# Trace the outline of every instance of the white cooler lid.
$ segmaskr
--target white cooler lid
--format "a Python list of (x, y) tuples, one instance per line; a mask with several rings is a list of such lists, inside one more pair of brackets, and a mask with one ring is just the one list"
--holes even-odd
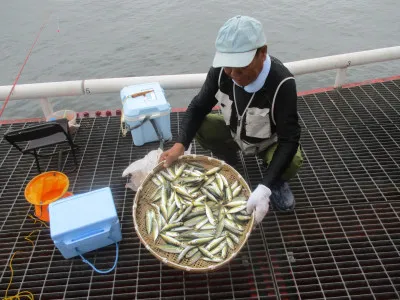
[[(150, 115), (154, 114), (155, 115), (159, 114), (163, 115), (169, 112), (171, 108), (165, 97), (164, 92), (159, 83), (148, 83), (144, 84), (134, 85), (126, 87), (121, 90), (121, 99), (123, 106), (124, 116), (130, 118), (140, 119), (141, 116)], [(143, 95), (132, 98), (133, 97), (130, 96), (144, 91), (152, 91)]]
[(75, 195), (52, 203), (49, 206), (51, 236), (53, 237), (101, 222), (118, 218), (110, 188), (106, 187), (101, 189), (95, 190), (87, 193)]

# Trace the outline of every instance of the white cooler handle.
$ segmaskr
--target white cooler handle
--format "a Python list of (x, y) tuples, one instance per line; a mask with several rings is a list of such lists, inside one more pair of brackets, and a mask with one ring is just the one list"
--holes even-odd
[(83, 262), (87, 263), (90, 266), (97, 272), (103, 274), (109, 273), (115, 269), (118, 259), (118, 255), (119, 249), (118, 242), (116, 242), (111, 238), (109, 237), (110, 231), (111, 226), (107, 227), (102, 229), (102, 230), (91, 235), (86, 234), (81, 237), (80, 238), (71, 240), (65, 243), (67, 245), (71, 245), (77, 242), (79, 242), (85, 240), (90, 240), (96, 238), (102, 237), (107, 234), (107, 238), (111, 239), (116, 245), (116, 255), (113, 267), (107, 270), (101, 270), (97, 269), (94, 265), (84, 258), (82, 254), (79, 252), (78, 247), (75, 247), (75, 250), (81, 258)]
[(79, 237), (75, 239), (70, 240), (65, 242), (66, 245), (70, 246), (78, 242), (80, 242), (86, 240), (98, 239), (100, 237), (107, 236), (108, 238), (111, 227), (111, 225), (110, 225), (105, 228), (103, 228), (100, 230), (90, 231), (85, 233)]
[[(123, 134), (125, 130), (125, 134), (124, 137), (126, 134), (126, 132), (131, 131), (138, 128), (143, 125), (146, 121), (150, 121), (155, 131), (159, 141), (160, 141), (160, 146), (158, 147), (162, 150), (164, 150), (164, 143), (165, 141), (162, 135), (162, 134), (158, 128), (156, 123), (154, 119), (151, 118), (151, 115), (146, 115), (142, 121), (138, 124), (133, 127), (131, 127), (127, 124), (125, 124), (125, 127), (129, 127), (127, 129), (123, 130)], [(121, 128), (122, 126), (122, 121), (121, 123)]]
[(110, 269), (106, 270), (100, 270), (98, 269), (91, 263), (86, 259), (85, 259), (81, 253), (80, 254), (77, 248), (75, 249), (81, 258), (83, 262), (88, 264), (89, 266), (93, 268), (93, 270), (101, 274), (105, 274), (109, 273), (114, 270), (117, 264), (118, 259), (118, 255), (119, 249), (118, 242), (115, 242), (116, 248), (116, 254), (114, 264)]

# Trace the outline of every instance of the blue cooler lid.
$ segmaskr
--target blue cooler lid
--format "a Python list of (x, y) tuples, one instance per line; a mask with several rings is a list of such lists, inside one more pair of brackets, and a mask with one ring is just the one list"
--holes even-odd
[(89, 226), (118, 218), (110, 187), (95, 190), (87, 193), (79, 194), (54, 202), (49, 205), (50, 221), (50, 231), (52, 237), (56, 237), (59, 235), (78, 230)]
[[(140, 119), (141, 116), (154, 114), (154, 118), (155, 117), (169, 113), (171, 106), (167, 101), (165, 97), (164, 91), (158, 82), (153, 82), (155, 83), (150, 83), (134, 85), (123, 88), (120, 93), (121, 99), (123, 106), (124, 116), (129, 118), (136, 118)], [(148, 91), (148, 93), (141, 95), (135, 97), (135, 93), (136, 94)]]

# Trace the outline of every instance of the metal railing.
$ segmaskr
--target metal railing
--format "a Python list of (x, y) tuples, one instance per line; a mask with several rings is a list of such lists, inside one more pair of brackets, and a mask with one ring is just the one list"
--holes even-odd
[[(200, 88), (206, 77), (206, 73), (198, 74), (170, 75), (136, 77), (112, 78), (54, 82), (16, 85), (10, 100), (33, 99), (41, 99), (41, 104), (45, 117), (52, 112), (52, 107), (47, 98), (52, 97), (59, 97), (100, 94), (109, 93), (118, 93), (125, 86), (143, 83), (154, 82), (159, 82), (164, 89), (189, 89)], [(312, 73), (336, 69), (337, 71), (334, 87), (336, 88), (342, 86), (346, 81), (346, 70), (350, 67), (392, 60), (400, 59), (400, 46), (392, 47), (335, 55), (304, 60), (285, 63), (285, 65), (295, 76)], [(0, 86), (0, 99), (5, 99), (13, 86), (9, 85), (7, 86)]]

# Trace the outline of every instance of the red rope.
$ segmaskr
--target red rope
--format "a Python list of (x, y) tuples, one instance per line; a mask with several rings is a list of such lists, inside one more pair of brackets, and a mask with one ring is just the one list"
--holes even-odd
[(42, 25), (38, 33), (34, 42), (31, 47), (29, 52), (25, 59), (25, 60), (16, 78), (10, 91), (10, 92), (6, 98), (1, 110), (0, 111), (0, 117), (1, 117), (10, 98), (18, 81), (25, 66), (36, 44), (38, 40), (40, 35), (44, 28), (46, 24), (46, 20)]

